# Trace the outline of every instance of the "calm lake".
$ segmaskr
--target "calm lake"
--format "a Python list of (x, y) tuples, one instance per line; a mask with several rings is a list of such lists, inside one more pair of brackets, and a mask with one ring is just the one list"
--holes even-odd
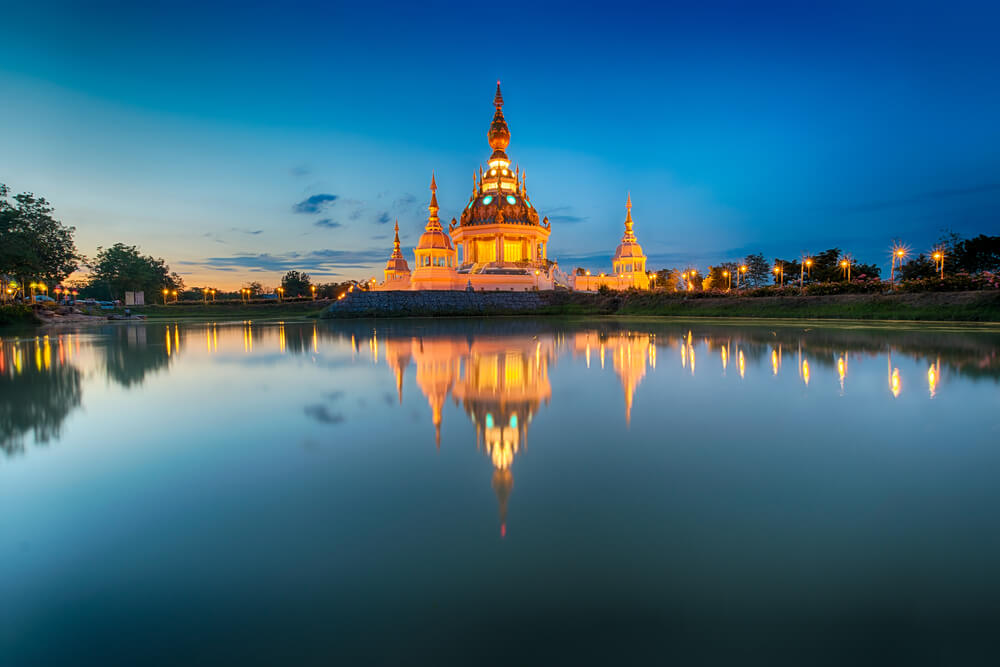
[(590, 322), (455, 319), (332, 322), (121, 324), (1, 339), (0, 359), (0, 664), (334, 664), (659, 662), (744, 664), (758, 659), (799, 664), (856, 664), (876, 657), (885, 664), (995, 664), (1000, 593), (1000, 329), (598, 320)]

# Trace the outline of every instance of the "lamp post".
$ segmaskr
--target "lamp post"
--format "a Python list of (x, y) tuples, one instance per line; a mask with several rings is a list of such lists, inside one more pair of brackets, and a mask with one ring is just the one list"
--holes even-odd
[(75, 288), (71, 290), (72, 299), (71, 303), (75, 303), (77, 295), (78, 295), (79, 291)]
[(164, 305), (168, 304), (167, 303), (167, 298), (171, 290), (164, 288), (162, 291)]
[(210, 288), (210, 294), (212, 297), (213, 304), (216, 300), (216, 289), (212, 288), (211, 290)]
[(779, 287), (783, 287), (783, 266), (779, 263), (774, 266), (774, 272), (779, 278)]
[(731, 291), (731, 276), (730, 271), (727, 270), (723, 271), (723, 276), (728, 278), (727, 279), (727, 291)]
[(892, 250), (890, 282), (893, 288), (895, 288), (894, 275), (894, 269), (895, 271), (897, 260), (901, 269), (902, 261), (906, 255), (906, 249), (897, 243), (893, 246)]
[(207, 304), (207, 298), (209, 293), (209, 289), (207, 288), (203, 288), (203, 304)]
[(280, 303), (283, 299), (284, 288), (282, 287), (278, 287), (276, 291), (277, 291), (279, 301)]
[(810, 268), (813, 262), (812, 258), (805, 258), (802, 263), (800, 273), (800, 290), (803, 289), (803, 284), (805, 272), (806, 268)]
[(851, 280), (850, 273), (851, 266), (851, 262), (849, 258), (845, 258), (841, 260), (840, 265), (844, 272), (848, 284)]
[(177, 290), (173, 290), (171, 293), (174, 303), (177, 303), (178, 301), (179, 294)]
[(316, 299), (316, 293), (317, 289), (315, 285), (310, 285), (310, 289), (313, 301), (314, 300)]
[(540, 272), (540, 270), (536, 269), (534, 273), (535, 277), (535, 291), (538, 291), (538, 284)]
[(56, 300), (58, 303), (61, 299), (61, 297), (63, 290), (63, 288), (59, 285), (58, 285), (54, 287), (53, 292), (54, 292), (56, 296)]
[(742, 275), (745, 280), (745, 275), (748, 270), (748, 266), (744, 264), (739, 267), (738, 280), (737, 287), (739, 290), (740, 284), (740, 276)]
[(936, 250), (932, 253), (932, 257), (935, 262), (935, 267), (940, 273), (940, 279), (944, 280), (943, 279), (944, 259), (944, 252), (941, 250)]

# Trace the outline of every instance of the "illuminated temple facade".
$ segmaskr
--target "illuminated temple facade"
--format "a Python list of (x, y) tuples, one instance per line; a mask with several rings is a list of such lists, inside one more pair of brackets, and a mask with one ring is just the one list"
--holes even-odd
[(510, 132), (503, 113), (504, 102), (498, 81), (494, 102), (495, 111), (487, 136), (492, 152), (485, 167), (474, 172), (472, 192), (458, 219), (453, 218), (446, 229), (440, 220), (435, 176), (431, 176), (429, 212), (425, 228), (414, 250), (414, 267), (411, 271), (401, 251), (397, 224), (393, 251), (384, 271), (384, 279), (370, 288), (377, 290), (436, 290), (517, 291), (563, 289), (594, 291), (604, 286), (614, 289), (649, 289), (650, 281), (646, 271), (646, 259), (633, 231), (630, 196), (626, 205), (625, 233), (614, 255), (612, 274), (570, 276), (559, 269), (558, 263), (549, 257), (548, 248), (551, 226), (547, 217), (540, 217), (527, 192), (525, 175), (518, 165), (514, 168), (506, 152), (510, 142)]

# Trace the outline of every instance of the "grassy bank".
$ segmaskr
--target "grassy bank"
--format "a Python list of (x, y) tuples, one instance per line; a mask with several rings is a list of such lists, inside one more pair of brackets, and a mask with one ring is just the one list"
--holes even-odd
[(681, 294), (663, 293), (592, 294), (554, 293), (544, 312), (551, 315), (628, 315), (694, 317), (890, 320), (1000, 322), (1000, 292), (991, 291), (974, 292), (926, 293), (879, 295), (866, 294), (815, 296), (688, 298)]
[(245, 304), (238, 302), (220, 302), (204, 304), (195, 302), (163, 305), (149, 305), (132, 309), (132, 313), (145, 315), (149, 320), (190, 319), (208, 318), (213, 319), (232, 319), (265, 320), (296, 319), (317, 317), (324, 308), (329, 305), (329, 301), (319, 300), (315, 301), (295, 301), (256, 303)]

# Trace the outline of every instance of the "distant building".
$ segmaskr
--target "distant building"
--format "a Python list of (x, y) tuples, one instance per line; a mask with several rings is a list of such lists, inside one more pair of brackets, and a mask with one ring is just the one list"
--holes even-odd
[(574, 289), (584, 291), (597, 291), (602, 285), (614, 290), (639, 289), (646, 290), (650, 288), (650, 278), (646, 271), (646, 258), (633, 230), (633, 223), (631, 215), (631, 200), (628, 194), (626, 205), (625, 231), (621, 242), (616, 249), (613, 259), (613, 273), (609, 275), (601, 274), (593, 275), (589, 272), (583, 275), (574, 275)]

